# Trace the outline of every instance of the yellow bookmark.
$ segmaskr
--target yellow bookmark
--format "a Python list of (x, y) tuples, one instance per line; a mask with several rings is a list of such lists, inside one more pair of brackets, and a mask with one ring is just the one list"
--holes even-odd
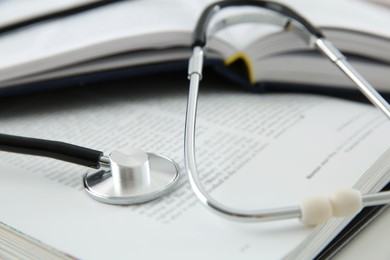
[(249, 82), (252, 84), (255, 84), (254, 72), (252, 63), (250, 59), (245, 53), (239, 52), (237, 53), (225, 60), (225, 65), (228, 66), (234, 63), (239, 60), (243, 61), (246, 67), (248, 75)]

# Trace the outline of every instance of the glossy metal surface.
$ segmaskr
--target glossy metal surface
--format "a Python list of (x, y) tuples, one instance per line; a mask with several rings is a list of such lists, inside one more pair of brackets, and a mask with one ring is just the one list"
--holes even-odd
[[(203, 205), (209, 209), (224, 217), (234, 220), (248, 222), (255, 222), (276, 220), (294, 218), (300, 218), (302, 214), (299, 206), (293, 206), (284, 208), (266, 209), (254, 211), (246, 211), (230, 208), (213, 199), (205, 190), (200, 182), (199, 175), (196, 168), (195, 147), (196, 116), (198, 96), (199, 83), (202, 77), (203, 49), (199, 46), (195, 46), (193, 50), (193, 54), (190, 60), (188, 75), (190, 81), (190, 85), (185, 124), (185, 132), (184, 149), (185, 163), (188, 174), (190, 184), (193, 191)], [(389, 105), (373, 87), (359, 74), (350, 66), (343, 55), (330, 43), (324, 39), (320, 38), (314, 38), (314, 44), (345, 73), (348, 77), (352, 79), (369, 100), (390, 118), (390, 112)], [(362, 196), (363, 206), (383, 205), (390, 202), (390, 192), (384, 192), (376, 194), (370, 194)], [(218, 24), (213, 31), (215, 31), (224, 27), (224, 23)], [(232, 20), (232, 23), (239, 21)]]
[[(205, 190), (200, 182), (199, 175), (196, 168), (195, 147), (196, 119), (197, 104), (199, 85), (200, 76), (197, 72), (190, 75), (190, 90), (187, 107), (185, 131), (185, 140), (184, 145), (185, 163), (191, 188), (201, 203), (209, 209), (222, 216), (232, 220), (247, 222), (257, 222), (279, 220), (284, 219), (297, 218), (301, 218), (301, 210), (299, 205), (283, 208), (265, 209), (254, 211), (246, 211), (230, 208), (213, 199)], [(381, 205), (390, 203), (390, 191), (371, 194), (362, 195), (362, 199), (363, 207), (370, 206)], [(203, 53), (200, 47), (196, 47), (194, 51), (199, 55), (199, 53)]]
[(232, 25), (244, 23), (264, 23), (277, 25), (294, 31), (299, 36), (308, 42), (309, 47), (316, 47), (337, 66), (341, 69), (341, 71), (355, 83), (358, 88), (366, 97), (374, 105), (378, 108), (390, 119), (390, 106), (371, 84), (364, 79), (348, 62), (345, 56), (330, 42), (324, 38), (318, 37), (316, 35), (312, 35), (304, 26), (295, 20), (283, 15), (264, 9), (262, 14), (256, 13), (248, 13), (244, 15), (229, 16), (217, 21), (207, 29), (207, 39), (217, 32)]
[[(110, 155), (111, 165), (111, 169), (107, 167), (102, 167), (98, 170), (90, 170), (84, 175), (83, 180), (84, 188), (91, 197), (101, 202), (109, 204), (124, 205), (138, 204), (150, 201), (161, 197), (171, 192), (175, 187), (179, 180), (180, 175), (178, 165), (172, 160), (166, 157), (160, 155), (149, 153), (143, 154), (133, 150), (129, 152), (116, 151)], [(125, 155), (135, 155), (135, 158), (127, 160)]]
[[(256, 222), (282, 219), (295, 218), (293, 217), (299, 218), (301, 214), (299, 206), (295, 206), (283, 208), (269, 209), (254, 211), (247, 211), (232, 209), (214, 200), (205, 190), (200, 182), (196, 167), (195, 150), (195, 138), (196, 116), (198, 93), (199, 83), (201, 76), (198, 71), (188, 75), (190, 79), (190, 91), (188, 99), (186, 118), (184, 148), (185, 162), (191, 187), (195, 194), (202, 203), (204, 205), (211, 210), (220, 215), (230, 219), (247, 222)], [(194, 52), (193, 59), (199, 60), (203, 53), (202, 49), (199, 47), (195, 47)]]
[(382, 205), (386, 204), (390, 204), (390, 191), (383, 191), (383, 192), (368, 194), (363, 195), (362, 197), (363, 207), (372, 206)]
[(388, 103), (384, 99), (375, 89), (375, 88), (362, 77), (347, 61), (345, 56), (327, 40), (322, 38), (318, 38), (315, 42), (316, 46), (321, 50), (323, 54), (327, 57), (343, 71), (347, 77), (348, 77), (354, 82), (361, 92), (365, 95), (368, 100), (379, 109), (390, 119), (390, 107)]

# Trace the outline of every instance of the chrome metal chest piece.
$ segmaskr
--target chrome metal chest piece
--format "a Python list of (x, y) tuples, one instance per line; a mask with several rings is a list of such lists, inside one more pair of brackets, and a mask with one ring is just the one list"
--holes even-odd
[(83, 183), (86, 190), (91, 197), (101, 202), (110, 204), (123, 205), (139, 204), (156, 199), (167, 194), (173, 190), (179, 180), (180, 175), (178, 165), (172, 160), (164, 156), (151, 153), (146, 153), (132, 147), (113, 151), (109, 156), (109, 165), (103, 166), (97, 170), (89, 169), (83, 178)]
[[(228, 207), (213, 198), (202, 185), (196, 165), (195, 155), (196, 119), (199, 87), (202, 73), (204, 49), (207, 49), (207, 40), (217, 32), (231, 25), (250, 22), (255, 23), (269, 23), (280, 26), (283, 30), (295, 32), (307, 42), (308, 47), (319, 50), (347, 76), (367, 98), (374, 105), (390, 119), (390, 106), (382, 97), (348, 62), (345, 56), (325, 38), (320, 29), (316, 27), (298, 13), (287, 6), (279, 3), (265, 0), (231, 0), (227, 1), (214, 2), (206, 8), (200, 17), (193, 33), (192, 56), (189, 63), (188, 74), (190, 85), (185, 124), (184, 151), (184, 158), (189, 182), (194, 193), (202, 204), (217, 214), (236, 221), (256, 222), (294, 218), (299, 218), (306, 224), (313, 225), (325, 222), (331, 217), (350, 216), (357, 213), (364, 207), (390, 203), (390, 191), (373, 194), (360, 194), (358, 190), (349, 189), (336, 192), (327, 197), (312, 196), (304, 200), (301, 204), (283, 208), (278, 208), (251, 210), (243, 210)], [(92, 168), (84, 175), (83, 182), (85, 189), (92, 198), (104, 203), (120, 205), (138, 204), (156, 199), (172, 191), (178, 183), (180, 175), (178, 166), (173, 160), (160, 155), (143, 152), (137, 149), (131, 148), (116, 150), (107, 157), (100, 151), (56, 141), (0, 134), (0, 150), (4, 151), (52, 158)], [(238, 7), (248, 5), (261, 8), (267, 11), (264, 15), (238, 15), (217, 20), (214, 24), (209, 22), (222, 10), (231, 7)]]

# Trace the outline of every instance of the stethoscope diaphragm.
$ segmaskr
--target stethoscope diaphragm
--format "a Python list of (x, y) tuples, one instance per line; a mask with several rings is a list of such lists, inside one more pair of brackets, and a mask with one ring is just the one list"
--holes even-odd
[(178, 165), (171, 159), (161, 155), (150, 153), (146, 153), (140, 150), (133, 148), (125, 148), (127, 149), (116, 150), (110, 154), (110, 167), (105, 166), (97, 170), (89, 169), (85, 174), (83, 178), (84, 188), (91, 197), (103, 203), (118, 205), (128, 205), (144, 203), (161, 197), (171, 192), (177, 184), (180, 178), (180, 173)]

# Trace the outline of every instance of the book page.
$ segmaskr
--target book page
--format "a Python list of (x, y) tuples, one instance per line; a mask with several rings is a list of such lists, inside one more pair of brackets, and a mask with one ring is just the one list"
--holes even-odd
[[(166, 0), (160, 1), (145, 0), (141, 1), (123, 1), (90, 11), (51, 21), (47, 23), (40, 23), (21, 30), (5, 34), (0, 37), (0, 81), (4, 82), (16, 79), (20, 77), (41, 73), (91, 60), (133, 51), (182, 47), (189, 47), (197, 20), (204, 8), (214, 0), (190, 1)], [(375, 4), (354, 0), (312, 2), (304, 0), (282, 1), (309, 19), (316, 26), (323, 28), (336, 28), (359, 32), (377, 35), (390, 38), (388, 27), (389, 22), (389, 9)], [(228, 58), (237, 51), (245, 51), (251, 43), (257, 42), (260, 37), (279, 32), (283, 29), (266, 25), (258, 26), (251, 25), (223, 31), (215, 41), (210, 43), (219, 58)], [(288, 45), (287, 49), (282, 48), (280, 52), (292, 50), (296, 47)], [(238, 8), (234, 8), (229, 11), (237, 14), (242, 11)], [(374, 47), (368, 47), (361, 52), (371, 52)], [(306, 49), (306, 45), (299, 42), (298, 47)], [(270, 54), (262, 48), (260, 53), (265, 55)], [(349, 41), (349, 37), (345, 36), (340, 42)], [(283, 40), (271, 46), (283, 45)], [(386, 55), (382, 50), (381, 54)]]
[(377, 4), (377, 5), (385, 7), (390, 8), (390, 1), (388, 0), (363, 0), (361, 1), (366, 1), (372, 3)]
[[(388, 224), (388, 220), (390, 219), (390, 209), (386, 209), (384, 213), (383, 213), (378, 217), (369, 225), (359, 232), (359, 235), (354, 238), (350, 243), (332, 258), (336, 260), (347, 259), (367, 259), (372, 257), (372, 252), (375, 252), (375, 259), (382, 260), (388, 259), (389, 255), (389, 248), (386, 239), (381, 238), (381, 235), (390, 231), (390, 228)], [(371, 250), (367, 250), (368, 247)]]
[[(178, 187), (171, 195), (143, 205), (133, 206), (115, 206), (103, 204), (92, 199), (83, 191), (81, 181), (85, 168), (43, 158), (0, 152), (0, 195), (0, 221), (49, 245), (78, 258), (91, 259), (123, 258), (218, 259), (280, 259), (308, 236), (312, 229), (304, 226), (297, 220), (250, 224), (231, 222), (211, 213), (199, 203), (188, 185), (183, 162), (183, 132), (187, 90), (185, 78), (162, 76), (115, 85), (64, 90), (4, 100), (0, 104), (0, 132), (58, 140), (107, 151), (127, 145), (168, 156), (177, 161), (181, 168), (182, 180)], [(197, 138), (197, 159), (200, 176), (206, 189), (215, 198), (231, 207), (243, 209), (257, 209), (295, 205), (305, 195), (327, 192), (331, 189), (353, 185), (359, 178), (390, 145), (390, 141), (384, 138), (390, 129), (388, 121), (375, 109), (368, 105), (319, 96), (286, 94), (274, 95), (261, 95), (245, 92), (218, 79), (214, 81), (205, 82), (200, 98)]]
[[(375, 4), (357, 0), (351, 0), (311, 1), (303, 0), (285, 1), (281, 0), (280, 2), (296, 11), (300, 15), (309, 21), (314, 27), (318, 27), (328, 39), (338, 48), (345, 53), (367, 58), (388, 63), (390, 59), (389, 53), (388, 42), (390, 38), (390, 33), (387, 26), (390, 22), (390, 9)], [(220, 34), (220, 37), (227, 40), (230, 44), (236, 47), (236, 51), (245, 52), (254, 64), (256, 60), (287, 54), (296, 54), (300, 55), (303, 51), (309, 51), (309, 45), (306, 38), (301, 36), (294, 30), (284, 30), (282, 27), (265, 22), (263, 23), (257, 23), (232, 26), (227, 30), (223, 30)], [(221, 13), (233, 15), (239, 13), (243, 16), (253, 16), (257, 13), (259, 17), (265, 17), (271, 13), (275, 16), (275, 13), (259, 8), (247, 8), (229, 8)], [(226, 52), (220, 56), (227, 58), (233, 54)], [(268, 81), (265, 79), (261, 78), (261, 80)]]
[(291, 1), (283, 0), (277, 0), (290, 6), (296, 10), (302, 15), (308, 19), (314, 24), (321, 27), (343, 28), (355, 31), (359, 31), (384, 37), (389, 38), (390, 34), (387, 25), (390, 19), (390, 9), (383, 6), (372, 3), (370, 1), (358, 0), (346, 0), (318, 1), (314, 2), (309, 0), (295, 0)]
[(32, 1), (24, 0), (12, 1), (14, 0), (2, 0), (0, 3), (0, 27), (6, 26), (26, 20), (38, 17), (58, 11), (66, 10), (70, 8), (78, 6), (82, 4), (97, 1), (95, 0), (71, 0), (61, 1), (39, 0)]
[[(110, 55), (137, 50), (156, 49), (178, 46), (189, 46), (191, 42), (191, 32), (202, 9), (207, 4), (207, 0), (193, 2), (172, 0), (156, 1), (144, 0), (146, 1), (122, 1), (89, 11), (45, 23), (34, 25), (26, 29), (3, 35), (0, 39), (1, 58), (0, 63), (0, 80), (7, 80), (22, 75), (30, 74), (88, 60)], [(27, 47), (26, 42), (32, 42)]]

